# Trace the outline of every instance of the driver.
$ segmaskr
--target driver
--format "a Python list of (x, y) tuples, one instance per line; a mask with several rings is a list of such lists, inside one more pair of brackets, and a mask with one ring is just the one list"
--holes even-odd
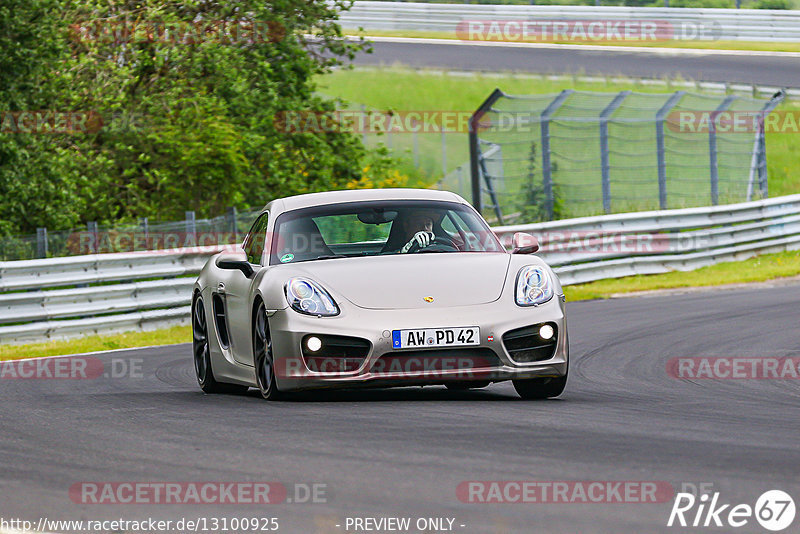
[(420, 248), (426, 248), (432, 243), (435, 237), (433, 230), (434, 221), (432, 216), (427, 212), (412, 212), (402, 221), (404, 233), (408, 242), (400, 249), (399, 253), (407, 253), (415, 243)]

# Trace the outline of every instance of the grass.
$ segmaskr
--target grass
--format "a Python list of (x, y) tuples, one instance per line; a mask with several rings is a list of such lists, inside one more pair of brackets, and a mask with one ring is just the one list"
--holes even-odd
[[(766, 281), (800, 275), (800, 252), (793, 251), (759, 256), (743, 261), (718, 264), (687, 272), (676, 272), (654, 275), (643, 275), (598, 281), (580, 285), (566, 286), (564, 290), (568, 301), (574, 301), (609, 298), (617, 294), (641, 292), (662, 289), (700, 287)], [(26, 345), (0, 345), (0, 361), (13, 359), (74, 354), (106, 350), (191, 342), (191, 326), (179, 326), (168, 329), (146, 332), (134, 332)]]
[[(539, 107), (564, 89), (610, 93), (631, 90), (638, 94), (627, 97), (626, 104), (647, 114), (656, 110), (663, 102), (656, 102), (647, 94), (664, 94), (687, 88), (670, 85), (671, 80), (664, 80), (664, 85), (653, 85), (639, 80), (586, 82), (576, 78), (552, 80), (542, 76), (507, 73), (464, 75), (435, 71), (415, 70), (400, 66), (336, 71), (317, 79), (320, 93), (379, 110), (459, 111), (468, 114), (475, 110), (496, 87), (511, 95), (543, 95), (542, 100), (529, 105)], [(612, 193), (622, 190), (632, 201), (617, 199), (611, 208), (616, 212), (657, 209), (656, 168), (654, 161), (654, 130), (651, 123), (628, 126), (613, 123), (609, 124), (610, 136), (629, 137), (627, 146), (612, 156)], [(706, 134), (671, 134), (667, 131), (669, 208), (711, 204), (708, 183), (708, 139)], [(555, 181), (573, 188), (577, 196), (587, 196), (587, 187), (598, 197), (591, 184), (600, 184), (599, 172), (589, 163), (584, 170), (576, 169), (581, 159), (599, 158), (596, 128), (579, 132), (583, 139), (572, 136), (569, 126), (552, 123), (551, 130)], [(749, 168), (753, 134), (720, 134), (718, 143), (720, 170), (720, 203), (742, 200)], [(767, 143), (769, 186), (770, 197), (800, 192), (800, 161), (796, 156), (798, 134), (767, 132)], [(418, 134), (421, 170), (428, 175), (432, 184), (442, 178), (442, 144), (446, 147), (446, 171), (451, 172), (468, 161), (467, 134), (460, 132), (447, 134)], [(530, 142), (503, 148), (505, 177), (527, 174), (529, 144), (538, 141), (535, 134), (530, 136)], [(578, 204), (565, 202), (569, 210), (562, 217), (599, 214), (603, 210), (598, 202)], [(717, 93), (712, 96), (685, 97), (692, 109), (715, 109), (724, 96)], [(392, 134), (392, 145), (406, 161), (410, 156), (411, 134)], [(800, 103), (787, 100), (777, 110), (799, 112)], [(499, 103), (511, 109), (519, 109), (526, 102), (504, 100)], [(387, 138), (372, 134), (367, 136), (369, 143), (386, 142)], [(738, 100), (731, 109), (743, 109), (752, 105)], [(468, 195), (470, 183), (466, 173), (463, 180)], [(694, 181), (687, 186), (681, 181), (688, 177)], [(639, 152), (631, 157), (626, 152)], [(643, 205), (636, 197), (645, 199)]]
[[(609, 46), (632, 47), (698, 49), (707, 50), (769, 51), (794, 52), (800, 52), (800, 42), (769, 42), (747, 41), (717, 40), (661, 40), (657, 41), (615, 40), (570, 41), (548, 40), (528, 40), (532, 43), (565, 44), (593, 46)], [(461, 40), (462, 37), (453, 32), (439, 31), (389, 30), (345, 30), (346, 35), (369, 37), (396, 37), (438, 39)], [(510, 40), (506, 42), (521, 42)], [(487, 41), (474, 41), (478, 43)]]
[(640, 275), (616, 279), (601, 280), (585, 284), (566, 286), (564, 290), (568, 301), (574, 301), (609, 298), (613, 295), (618, 294), (665, 289), (717, 286), (728, 284), (735, 284), (767, 281), (800, 275), (800, 252), (792, 251), (758, 256), (744, 261), (721, 263), (686, 272), (675, 272), (653, 275)]
[(5, 360), (73, 354), (118, 349), (174, 344), (178, 343), (191, 342), (191, 326), (176, 326), (166, 329), (142, 332), (131, 332), (109, 335), (97, 335), (68, 340), (60, 340), (34, 344), (18, 345), (0, 344), (0, 361)]

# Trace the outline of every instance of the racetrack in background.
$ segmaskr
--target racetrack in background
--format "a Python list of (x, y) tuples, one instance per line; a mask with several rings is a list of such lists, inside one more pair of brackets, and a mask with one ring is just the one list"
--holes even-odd
[(383, 38), (372, 43), (373, 50), (371, 54), (360, 53), (353, 62), (357, 65), (388, 65), (401, 64), (419, 68), (439, 68), (456, 70), (534, 72), (548, 74), (617, 75), (646, 78), (677, 78), (717, 82), (768, 85), (780, 87), (800, 87), (800, 54), (762, 54), (745, 51), (730, 53), (707, 51), (688, 53), (684, 51), (672, 52), (656, 49), (645, 51), (627, 51), (621, 46), (618, 50), (594, 49), (590, 46), (562, 48), (507, 46), (497, 43), (487, 46), (458, 42), (446, 43), (397, 38)]

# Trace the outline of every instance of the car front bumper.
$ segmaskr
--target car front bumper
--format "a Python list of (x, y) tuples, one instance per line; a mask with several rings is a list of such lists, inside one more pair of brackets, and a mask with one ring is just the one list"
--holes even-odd
[[(568, 334), (563, 296), (557, 296), (538, 307), (520, 307), (504, 298), (488, 304), (444, 308), (386, 309), (363, 309), (349, 304), (341, 307), (341, 313), (334, 317), (314, 317), (301, 314), (289, 308), (272, 312), (269, 317), (277, 384), (282, 391), (325, 388), (388, 387), (439, 384), (456, 381), (497, 381), (543, 377), (560, 377), (568, 373)], [(306, 364), (301, 345), (308, 335), (327, 336), (343, 336), (365, 340), (370, 344), (363, 363), (353, 370), (322, 372), (328, 369)], [(480, 344), (475, 346), (415, 351), (414, 360), (402, 358), (408, 349), (393, 349), (392, 330), (469, 327), (480, 327)], [(551, 358), (529, 363), (514, 362), (502, 337), (510, 331), (545, 322), (555, 324), (556, 338)], [(436, 369), (426, 367), (426, 353), (439, 359)], [(393, 363), (403, 360), (411, 365), (377, 365), (382, 357)], [(482, 358), (489, 353), (497, 357)]]

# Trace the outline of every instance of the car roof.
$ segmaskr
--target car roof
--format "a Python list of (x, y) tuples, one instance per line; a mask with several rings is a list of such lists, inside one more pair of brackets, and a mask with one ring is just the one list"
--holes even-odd
[(309, 207), (350, 202), (388, 200), (424, 200), (458, 202), (458, 203), (468, 204), (463, 198), (453, 192), (427, 189), (397, 188), (386, 188), (384, 189), (368, 189), (329, 191), (292, 196), (274, 200), (265, 206), (262, 212), (267, 210), (276, 213)]

